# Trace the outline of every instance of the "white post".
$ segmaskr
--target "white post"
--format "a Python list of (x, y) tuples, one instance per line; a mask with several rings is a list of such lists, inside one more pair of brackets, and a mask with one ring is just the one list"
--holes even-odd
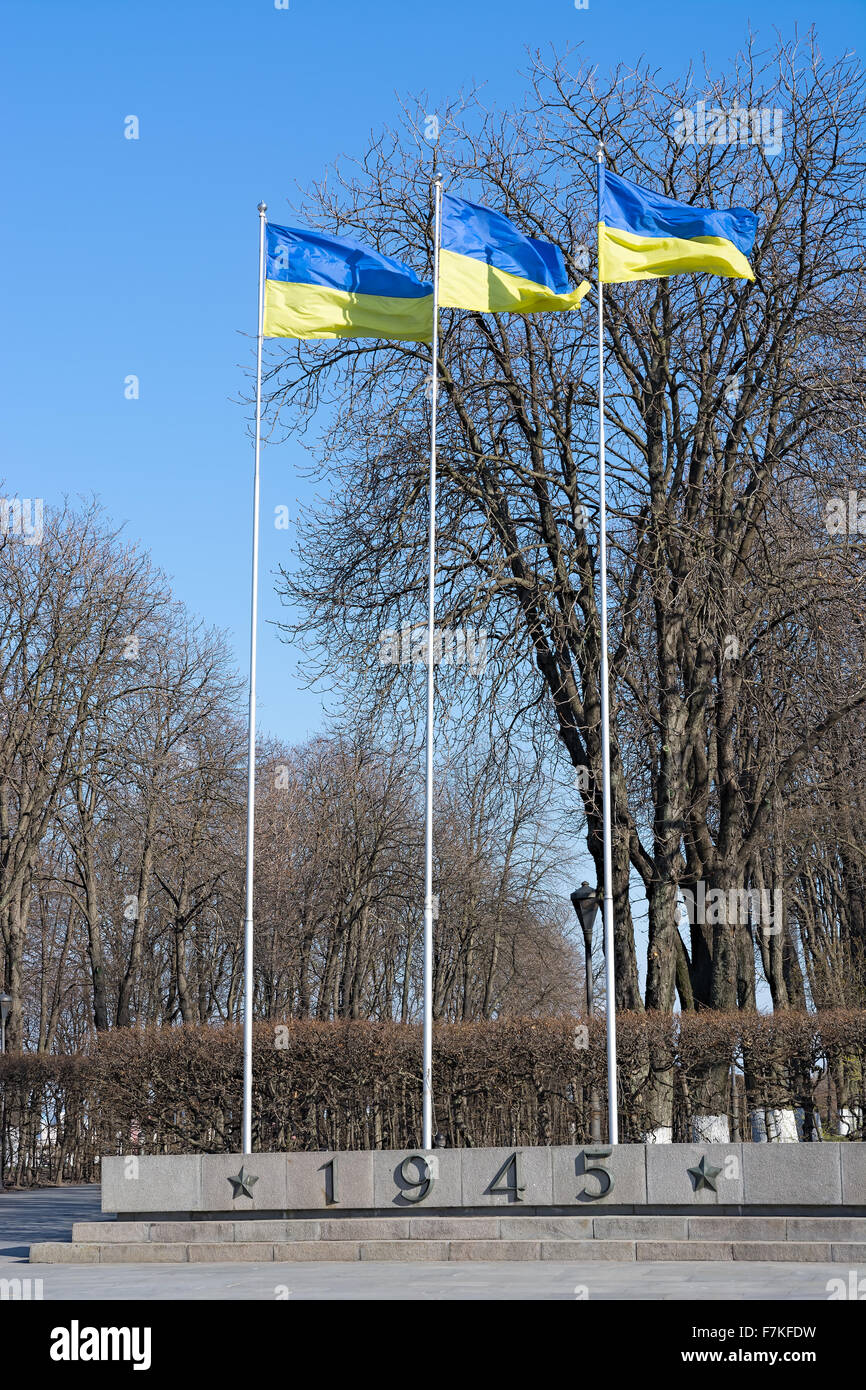
[(253, 959), (254, 941), (253, 918), (256, 728), (256, 678), (258, 579), (262, 355), (263, 340), (266, 203), (257, 205), (260, 219), (259, 238), (259, 265), (254, 467), (250, 661), (248, 737), (246, 873), (244, 948), (243, 1077), (243, 1154), (252, 1154), (252, 1061), (253, 1039)]
[[(604, 871), (603, 916), (605, 967), (607, 1065), (609, 1130), (609, 1144), (618, 1144), (618, 1118), (613, 903), (612, 888), (611, 800), (610, 789), (610, 754), (607, 583), (606, 490), (603, 371), (603, 289), (599, 264), (598, 283), (598, 311), (599, 385), (598, 389), (600, 529), (599, 538), (601, 643), (600, 677), (601, 691), (603, 811), (603, 855)], [(604, 146), (600, 140), (597, 154), (599, 195), (603, 178)], [(601, 212), (599, 197), (599, 221)]]
[(435, 646), (436, 482), (436, 443), (438, 380), (438, 324), (439, 256), (441, 233), (441, 180), (437, 178), (434, 184), (434, 245), (431, 426), (429, 495), (429, 562), (428, 585), (426, 761), (424, 938), (423, 943), (423, 1091), (422, 1150), (432, 1150), (433, 1095), (432, 1090), (432, 989), (433, 967), (433, 742)]

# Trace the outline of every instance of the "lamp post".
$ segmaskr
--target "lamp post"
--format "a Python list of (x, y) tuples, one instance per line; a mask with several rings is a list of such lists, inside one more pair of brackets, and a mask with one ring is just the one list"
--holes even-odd
[[(4, 990), (0, 995), (0, 1050), (4, 1055), (6, 1051), (6, 1025), (12, 1005), (12, 997)], [(2, 1111), (0, 1111), (0, 1189), (4, 1187), (5, 1159), (5, 1132), (6, 1112), (5, 1097), (6, 1089), (4, 1080), (2, 1087)]]
[(592, 889), (587, 881), (583, 881), (580, 888), (571, 893), (571, 900), (581, 925), (585, 949), (585, 987), (587, 1016), (592, 1014), (592, 932), (599, 908), (599, 900), (597, 890)]
[[(591, 1017), (593, 1005), (592, 956), (592, 941), (593, 927), (599, 911), (599, 896), (597, 890), (591, 888), (587, 881), (583, 881), (580, 888), (570, 893), (571, 901), (581, 925), (584, 940), (585, 956), (585, 986), (587, 1018)], [(590, 1093), (591, 1136), (593, 1143), (599, 1143), (601, 1139), (601, 1107), (597, 1088), (593, 1087)]]
[(6, 1024), (11, 1010), (12, 1002), (12, 997), (5, 990), (0, 996), (0, 1052), (6, 1053)]

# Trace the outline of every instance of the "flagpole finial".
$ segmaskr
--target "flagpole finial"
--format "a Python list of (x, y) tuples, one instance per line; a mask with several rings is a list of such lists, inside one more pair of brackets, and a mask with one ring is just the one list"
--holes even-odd
[(599, 163), (603, 163), (605, 159), (605, 145), (600, 135), (597, 150), (597, 160)]
[(266, 213), (267, 209), (267, 204), (263, 201), (258, 204), (258, 211), (262, 216)]

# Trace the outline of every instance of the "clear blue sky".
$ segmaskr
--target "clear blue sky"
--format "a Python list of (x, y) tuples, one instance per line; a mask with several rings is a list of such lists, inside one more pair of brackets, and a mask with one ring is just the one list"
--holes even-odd
[[(5, 212), (0, 229), (3, 323), (0, 369), (0, 475), (7, 493), (59, 501), (64, 494), (95, 494), (172, 576), (176, 594), (206, 619), (227, 629), (245, 670), (247, 646), (251, 452), (240, 395), (255, 316), (258, 201), (264, 197), (275, 220), (287, 217), (294, 184), (311, 182), (337, 156), (362, 149), (368, 130), (395, 117), (396, 93), (430, 92), (431, 105), (462, 87), (483, 80), (490, 100), (506, 103), (519, 92), (526, 48), (584, 40), (586, 57), (605, 66), (642, 56), (674, 70), (704, 52), (720, 67), (744, 40), (748, 21), (770, 41), (773, 23), (804, 30), (815, 20), (826, 55), (863, 44), (864, 0), (827, 0), (817, 9), (798, 0), (705, 5), (689, 0), (591, 0), (583, 11), (570, 0), (443, 0), (415, 4), (390, 0), (290, 0), (286, 11), (269, 0), (8, 0), (4, 8), (2, 94)], [(320, 701), (299, 688), (290, 651), (262, 624), (259, 715), (264, 729), (293, 740), (320, 727)], [(262, 618), (279, 616), (269, 571), (287, 557), (292, 535), (271, 525), (274, 507), (304, 494), (294, 475), (302, 451), (292, 443), (264, 452)], [(140, 399), (124, 400), (124, 379), (132, 373), (140, 379)], [(124, 139), (124, 117), (139, 117), (140, 139)]]

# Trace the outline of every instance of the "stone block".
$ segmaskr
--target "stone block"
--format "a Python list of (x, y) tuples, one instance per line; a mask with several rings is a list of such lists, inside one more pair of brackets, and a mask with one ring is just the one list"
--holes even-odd
[(113, 1244), (104, 1244), (99, 1246), (101, 1264), (151, 1263), (168, 1264), (186, 1263), (190, 1247), (182, 1243), (159, 1243), (150, 1241), (145, 1243)]
[(541, 1242), (536, 1240), (494, 1240), (474, 1239), (450, 1241), (448, 1258), (452, 1261), (504, 1261), (515, 1262), (536, 1261), (541, 1258)]
[(840, 1160), (842, 1188), (842, 1200), (845, 1205), (854, 1205), (866, 1207), (866, 1142), (851, 1142), (849, 1143), (836, 1143), (825, 1145), (839, 1152)]
[(627, 1240), (615, 1241), (594, 1239), (590, 1241), (553, 1240), (541, 1242), (541, 1259), (549, 1261), (566, 1261), (633, 1262), (635, 1258), (635, 1243)]
[(737, 1241), (733, 1243), (733, 1258), (738, 1261), (765, 1262), (831, 1262), (831, 1248), (829, 1243), (810, 1242)]
[(743, 1149), (743, 1166), (745, 1189), (744, 1202), (753, 1205), (785, 1205), (789, 1206), (840, 1205), (842, 1200), (840, 1148), (845, 1146), (832, 1143), (809, 1143), (798, 1145), (762, 1145), (744, 1144)]
[(502, 1148), (467, 1149), (462, 1151), (462, 1201), (464, 1206), (513, 1206), (519, 1203), (527, 1207), (550, 1205), (553, 1199), (551, 1149), (547, 1147), (523, 1148)]
[(392, 1151), (376, 1151), (372, 1153), (374, 1204), (376, 1209), (403, 1208), (408, 1210), (422, 1205), (427, 1208), (457, 1207), (461, 1205), (461, 1150), (424, 1151), (418, 1150)]
[(148, 1226), (149, 1235), (144, 1238), (155, 1242), (177, 1243), (200, 1243), (209, 1244), (228, 1243), (236, 1240), (235, 1223), (228, 1221), (193, 1221), (179, 1220), (154, 1222)]
[(70, 1264), (86, 1264), (90, 1265), (99, 1263), (100, 1246), (92, 1243), (84, 1243), (74, 1244), (66, 1242), (41, 1242), (31, 1245), (29, 1252), (29, 1263)]
[(374, 1206), (373, 1171), (373, 1152), (352, 1151), (337, 1153), (328, 1150), (305, 1153), (292, 1153), (285, 1156), (287, 1175), (287, 1209), (294, 1211), (330, 1211), (366, 1209)]
[(688, 1218), (673, 1216), (633, 1216), (623, 1215), (621, 1216), (600, 1216), (593, 1218), (593, 1230), (596, 1238), (615, 1240), (651, 1240), (655, 1239), (676, 1240), (688, 1240)]
[(741, 1203), (744, 1199), (743, 1162), (743, 1148), (753, 1146), (737, 1144), (674, 1144), (661, 1146), (653, 1145), (645, 1147), (647, 1174), (647, 1199), (649, 1203), (662, 1206), (729, 1205)]
[(236, 1221), (230, 1224), (233, 1234), (232, 1238), (237, 1242), (288, 1242), (294, 1240), (317, 1240), (321, 1238), (321, 1223), (314, 1220), (293, 1220), (261, 1218)]
[(148, 1156), (104, 1157), (101, 1161), (101, 1194), (103, 1211), (121, 1214), (125, 1212), (188, 1212), (202, 1209), (201, 1155), (174, 1155), (170, 1156)]
[[(552, 1149), (553, 1201), (555, 1205), (573, 1205), (588, 1209), (610, 1204), (630, 1206), (643, 1204), (647, 1201), (645, 1146), (636, 1144), (610, 1146), (598, 1145), (579, 1147), (562, 1146)], [(605, 1173), (612, 1181), (608, 1182)]]
[(719, 1215), (718, 1216), (688, 1217), (688, 1239), (719, 1240), (729, 1241), (740, 1240), (786, 1240), (786, 1219), (782, 1217), (735, 1217)]
[(831, 1261), (836, 1262), (843, 1262), (854, 1265), (861, 1264), (866, 1264), (866, 1243), (862, 1242), (850, 1243), (831, 1243)]
[(331, 1241), (336, 1239), (357, 1240), (408, 1240), (410, 1235), (410, 1220), (404, 1217), (384, 1218), (371, 1216), (355, 1218), (330, 1219), (320, 1223), (320, 1240)]
[(789, 1217), (785, 1218), (787, 1239), (805, 1241), (866, 1242), (866, 1218), (850, 1217)]
[(727, 1262), (733, 1258), (731, 1242), (687, 1240), (682, 1242), (674, 1241), (637, 1241), (636, 1246), (636, 1261), (641, 1262), (678, 1261), (712, 1261)]
[(502, 1217), (499, 1221), (499, 1236), (504, 1239), (532, 1239), (551, 1240), (556, 1239), (593, 1240), (593, 1218), (589, 1216), (527, 1216)]
[(359, 1243), (354, 1241), (300, 1241), (285, 1243), (275, 1243), (273, 1249), (274, 1262), (350, 1262), (359, 1260)]
[(360, 1260), (365, 1261), (420, 1262), (444, 1262), (448, 1260), (449, 1242), (436, 1240), (414, 1240), (378, 1241), (373, 1240), (359, 1242)]
[(287, 1208), (287, 1167), (285, 1154), (256, 1154), (249, 1155), (207, 1155), (202, 1158), (202, 1189), (200, 1210), (242, 1215), (251, 1210), (282, 1211)]
[(243, 1262), (270, 1263), (273, 1259), (274, 1245), (270, 1242), (241, 1242), (236, 1241), (214, 1244), (192, 1244), (187, 1246), (189, 1263), (239, 1263)]
[(410, 1238), (455, 1240), (476, 1239), (498, 1239), (501, 1223), (499, 1217), (440, 1217), (430, 1215), (414, 1217), (408, 1222)]
[(137, 1243), (151, 1240), (151, 1224), (147, 1222), (130, 1222), (106, 1220), (102, 1222), (75, 1222), (72, 1227), (72, 1242), (95, 1243), (110, 1243), (114, 1242)]

